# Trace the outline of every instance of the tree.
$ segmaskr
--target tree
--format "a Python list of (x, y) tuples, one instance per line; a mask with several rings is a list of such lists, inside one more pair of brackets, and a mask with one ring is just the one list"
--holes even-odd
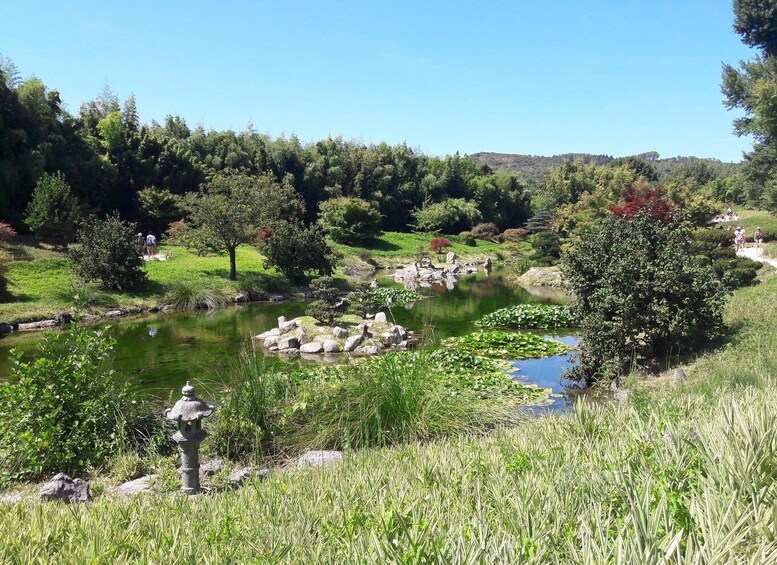
[(173, 194), (168, 190), (164, 189), (158, 189), (154, 187), (147, 187), (137, 193), (138, 202), (142, 211), (153, 225), (151, 228), (158, 232), (173, 221), (183, 216), (181, 197)]
[(327, 231), (334, 241), (349, 245), (357, 245), (365, 243), (381, 234), (381, 215), (375, 206), (369, 202), (360, 198), (341, 197), (328, 200), (323, 202), (320, 207), (319, 222)]
[(315, 272), (322, 276), (328, 276), (332, 274), (335, 260), (337, 256), (334, 250), (327, 244), (323, 229), (317, 224), (312, 224), (306, 228), (298, 219), (287, 222), (279, 222), (275, 227), (275, 233), (264, 242), (263, 249), (267, 265), (276, 268), (291, 280), (300, 281), (308, 272)]
[(433, 239), (430, 243), (430, 249), (436, 253), (442, 253), (443, 250), (448, 247), (451, 247), (451, 243), (448, 239), (441, 237)]
[(690, 248), (690, 232), (676, 216), (669, 221), (657, 220), (649, 209), (643, 209), (633, 218), (613, 216), (604, 221), (600, 230), (579, 243), (573, 251), (562, 254), (562, 267), (574, 296), (573, 309), (581, 326), (583, 338), (577, 375), (589, 383), (602, 379), (615, 378), (625, 374), (632, 368), (662, 359), (715, 337), (722, 326), (723, 289), (704, 257), (695, 256)]
[(99, 281), (105, 289), (124, 292), (137, 290), (143, 287), (147, 279), (143, 266), (144, 262), (137, 249), (136, 240), (137, 226), (121, 220), (118, 215), (112, 215), (103, 220), (92, 218), (84, 224), (77, 237), (77, 245), (70, 249), (70, 256), (74, 260), (78, 274), (84, 281)]
[(64, 176), (60, 171), (55, 174), (43, 174), (36, 184), (31, 201), (28, 205), (25, 223), (43, 239), (61, 245), (66, 245), (72, 241), (75, 231), (75, 227), (80, 217), (80, 211), (77, 199), (71, 193), (71, 189)]
[(345, 302), (341, 299), (339, 290), (334, 285), (334, 279), (329, 276), (324, 276), (312, 280), (309, 286), (313, 295), (313, 300), (306, 306), (306, 315), (310, 316), (331, 326), (337, 316), (341, 314), (345, 307)]
[(425, 231), (447, 233), (457, 233), (461, 231), (471, 229), (482, 217), (475, 203), (466, 200), (462, 198), (449, 198), (441, 202), (429, 204), (413, 212), (418, 230)]
[(203, 192), (187, 194), (186, 203), (193, 225), (209, 234), (222, 245), (229, 255), (230, 263), (229, 280), (237, 280), (236, 262), (236, 249), (240, 244), (252, 242), (260, 228), (294, 216), (302, 209), (298, 196), (288, 180), (278, 184), (270, 175), (265, 174), (258, 177), (251, 177), (244, 175), (219, 176), (205, 186)]

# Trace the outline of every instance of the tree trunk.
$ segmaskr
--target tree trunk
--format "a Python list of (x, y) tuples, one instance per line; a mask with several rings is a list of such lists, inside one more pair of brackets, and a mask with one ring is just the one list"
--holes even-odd
[(229, 279), (234, 281), (237, 277), (236, 268), (236, 248), (230, 248), (228, 249), (230, 260), (230, 272)]

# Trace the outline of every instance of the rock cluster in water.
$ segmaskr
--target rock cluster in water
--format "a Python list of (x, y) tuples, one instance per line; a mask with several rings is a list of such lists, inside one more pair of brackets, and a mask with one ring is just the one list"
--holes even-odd
[[(457, 257), (452, 251), (446, 254), (446, 263), (444, 267), (436, 267), (429, 258), (414, 262), (397, 270), (391, 278), (396, 282), (403, 283), (406, 289), (413, 290), (419, 286), (428, 287), (434, 284), (442, 284), (451, 291), (454, 287), (456, 282), (461, 276), (477, 272), (477, 264), (460, 265), (457, 261)], [(489, 258), (485, 265), (486, 270), (491, 268), (491, 262)]]
[(254, 343), (260, 343), (266, 351), (286, 355), (316, 356), (329, 354), (348, 353), (367, 356), (376, 355), (391, 350), (407, 348), (412, 333), (401, 326), (388, 322), (386, 314), (379, 311), (372, 320), (366, 320), (362, 323), (349, 326), (324, 326), (314, 319), (307, 317), (288, 320), (282, 316), (278, 319), (278, 327), (267, 331), (253, 337)]

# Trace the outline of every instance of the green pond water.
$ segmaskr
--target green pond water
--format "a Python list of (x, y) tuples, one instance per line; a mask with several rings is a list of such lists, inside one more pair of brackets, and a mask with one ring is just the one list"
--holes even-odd
[[(279, 303), (257, 303), (230, 307), (214, 311), (180, 312), (123, 318), (95, 325), (102, 326), (110, 325), (110, 333), (117, 341), (114, 368), (146, 391), (161, 396), (177, 391), (188, 379), (206, 387), (229, 380), (232, 363), (243, 349), (251, 346), (250, 336), (275, 327), (279, 316), (283, 315), (290, 319), (304, 313), (305, 306), (303, 302), (288, 301)], [(434, 341), (474, 331), (474, 322), (482, 316), (503, 307), (530, 302), (558, 302), (560, 296), (535, 296), (523, 289), (508, 285), (497, 270), (489, 276), (482, 272), (461, 279), (452, 291), (440, 285), (417, 289), (427, 298), (407, 307), (397, 306), (386, 313), (397, 323)], [(522, 361), (515, 362), (518, 380), (536, 383), (564, 394), (567, 389), (558, 379), (570, 362), (569, 356), (563, 355), (534, 362)], [(33, 355), (35, 344), (42, 338), (42, 332), (13, 334), (0, 341), (0, 376), (5, 377), (10, 373), (10, 350), (14, 348)], [(284, 361), (268, 355), (267, 364), (301, 361)], [(559, 407), (564, 405), (563, 399), (557, 399), (552, 406)], [(382, 285), (394, 285), (393, 281), (383, 280)]]

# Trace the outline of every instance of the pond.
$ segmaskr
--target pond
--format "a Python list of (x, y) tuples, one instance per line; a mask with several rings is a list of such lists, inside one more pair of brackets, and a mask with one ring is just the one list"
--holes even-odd
[[(242, 350), (251, 346), (250, 336), (275, 327), (279, 316), (291, 318), (304, 314), (305, 304), (296, 300), (278, 303), (258, 303), (235, 306), (214, 311), (180, 312), (139, 316), (99, 323), (98, 327), (110, 325), (110, 333), (117, 341), (114, 368), (135, 382), (142, 390), (165, 397), (172, 391), (177, 391), (187, 379), (206, 386), (228, 381), (232, 364)], [(497, 309), (521, 303), (556, 302), (559, 296), (539, 297), (507, 283), (499, 271), (495, 270), (490, 276), (482, 272), (462, 278), (452, 291), (440, 286), (419, 289), (420, 294), (430, 297), (407, 307), (399, 306), (386, 313), (399, 324), (420, 334), (425, 343), (432, 343), (447, 337), (466, 334), (474, 329), (474, 322), (482, 316)], [(555, 397), (550, 409), (562, 408), (573, 394), (566, 383), (559, 383), (560, 374), (573, 362), (568, 354), (544, 359), (515, 362), (516, 378), (551, 389), (561, 396)], [(16, 348), (24, 352), (32, 351), (43, 334), (36, 332), (14, 334), (0, 341), (0, 375), (7, 376), (10, 370), (10, 349)], [(285, 362), (273, 357), (266, 357), (268, 365)], [(383, 280), (382, 285), (394, 285), (393, 281)], [(567, 342), (576, 338), (562, 337)]]

